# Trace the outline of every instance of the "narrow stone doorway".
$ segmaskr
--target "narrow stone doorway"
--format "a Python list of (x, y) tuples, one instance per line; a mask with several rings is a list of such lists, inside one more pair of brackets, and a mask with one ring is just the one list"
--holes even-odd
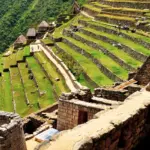
[(78, 124), (82, 124), (88, 121), (88, 113), (85, 111), (79, 111), (78, 117), (79, 115), (78, 120)]

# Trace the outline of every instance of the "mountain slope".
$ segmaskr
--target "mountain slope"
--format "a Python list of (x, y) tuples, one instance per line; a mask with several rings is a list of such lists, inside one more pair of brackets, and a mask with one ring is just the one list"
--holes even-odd
[(25, 33), (27, 29), (31, 26), (37, 25), (41, 20), (49, 20), (53, 19), (61, 13), (63, 12), (67, 12), (70, 10), (71, 6), (72, 0), (62, 1), (64, 0), (59, 0), (55, 1), (51, 0), (15, 0), (9, 1), (11, 0), (7, 0), (4, 2), (0, 1), (1, 6), (0, 11), (0, 42), (1, 48), (0, 46), (0, 51), (4, 51), (16, 38), (19, 34), (24, 33)]

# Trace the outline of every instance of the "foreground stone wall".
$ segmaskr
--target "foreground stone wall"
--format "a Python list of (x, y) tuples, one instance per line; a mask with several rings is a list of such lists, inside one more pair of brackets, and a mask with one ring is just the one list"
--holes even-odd
[(71, 130), (68, 130), (57, 135), (47, 148), (47, 150), (61, 149), (64, 150), (93, 150), (97, 149), (102, 150), (130, 150), (136, 146), (140, 141), (144, 137), (149, 134), (150, 128), (150, 93), (144, 90), (142, 90), (142, 91), (134, 93), (134, 94), (127, 98), (123, 104), (114, 109), (106, 111), (106, 112), (101, 111), (101, 112), (96, 114), (94, 119), (91, 120), (87, 122), (88, 123), (76, 127)]
[[(92, 119), (95, 114), (100, 111), (112, 108), (111, 106), (105, 106), (100, 104), (90, 103), (91, 97), (90, 93), (88, 94), (87, 92), (84, 96), (84, 92), (82, 91), (81, 90), (80, 94), (75, 94), (71, 93), (63, 94), (62, 95), (59, 100), (58, 111), (58, 118), (57, 129), (60, 130), (65, 130), (70, 129), (78, 125), (79, 124), (81, 124), (80, 119), (80, 112), (83, 112), (87, 114), (87, 121)], [(82, 117), (81, 120), (83, 119)], [(86, 98), (85, 96), (86, 94)]]
[(20, 118), (17, 114), (2, 112), (0, 110), (0, 150), (27, 150), (25, 143), (24, 135), (22, 127), (22, 122)]

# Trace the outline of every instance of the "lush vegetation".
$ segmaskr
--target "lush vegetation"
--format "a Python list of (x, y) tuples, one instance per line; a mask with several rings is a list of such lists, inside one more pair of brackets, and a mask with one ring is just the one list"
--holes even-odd
[[(56, 17), (62, 13), (66, 13), (70, 12), (72, 5), (72, 0), (24, 0), (8, 0), (4, 1), (0, 0), (1, 7), (0, 10), (0, 42), (1, 48), (0, 46), (0, 51), (4, 51), (16, 38), (19, 34), (23, 33), (27, 33), (26, 32), (29, 27), (33, 27), (35, 26), (43, 20), (52, 20), (56, 19)], [(83, 3), (83, 1), (80, 2)]]

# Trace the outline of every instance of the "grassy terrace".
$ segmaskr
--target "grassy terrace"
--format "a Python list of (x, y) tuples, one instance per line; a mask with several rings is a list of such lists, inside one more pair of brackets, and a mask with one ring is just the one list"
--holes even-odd
[(105, 17), (109, 19), (121, 20), (125, 20), (130, 21), (134, 23), (135, 19), (131, 17), (120, 16), (116, 16), (107, 14), (99, 14), (96, 16), (101, 17)]
[(33, 110), (33, 109), (28, 107), (26, 102), (24, 90), (20, 77), (19, 71), (17, 67), (15, 68), (10, 68), (10, 72), (12, 87), (11, 86), (13, 94), (13, 99), (15, 103), (16, 108), (16, 112), (20, 114), (22, 116), (24, 116), (34, 111)]
[(50, 45), (48, 44), (53, 44), (53, 42), (50, 38), (47, 38), (40, 40), (45, 43), (43, 44)]
[(42, 107), (42, 108), (54, 103), (55, 99), (53, 92), (53, 88), (51, 83), (44, 73), (41, 67), (37, 62), (34, 57), (28, 57), (26, 60), (29, 66), (29, 67), (32, 71), (36, 81), (38, 85), (39, 90), (42, 94), (43, 93), (40, 98), (39, 101), (40, 107)]
[[(98, 50), (94, 49), (79, 41), (75, 40), (71, 38), (68, 38), (70, 42), (71, 41), (74, 44), (78, 46), (82, 49), (83, 49), (87, 52), (91, 54), (93, 57), (94, 58), (98, 59), (101, 63), (113, 73), (119, 77), (123, 79), (127, 79), (128, 73), (128, 72), (119, 65), (112, 59), (106, 55), (102, 52)], [(86, 35), (80, 34), (79, 33), (77, 34), (83, 37), (81, 38), (86, 38), (86, 40), (88, 36), (86, 37)], [(88, 39), (89, 40), (92, 38), (90, 37)]]
[(91, 6), (93, 5), (87, 4), (83, 6), (85, 7), (83, 8), (87, 8), (98, 13), (102, 12), (101, 11), (101, 9)]
[(26, 68), (26, 63), (19, 63), (18, 66), (18, 68), (20, 72), (22, 79), (24, 87), (25, 92), (27, 97), (29, 101), (30, 106), (32, 106), (32, 108), (35, 112), (36, 111), (38, 110), (38, 106), (37, 102), (38, 104), (38, 99), (39, 95), (37, 89), (33, 80), (29, 79), (29, 75), (28, 70), (30, 69)]
[[(53, 84), (53, 88), (56, 92), (58, 95), (59, 96), (60, 96), (62, 92), (69, 92), (69, 90), (65, 83), (65, 81), (63, 77), (61, 75), (57, 70), (57, 69), (49, 60), (45, 55), (43, 52), (37, 52), (39, 53), (35, 53), (35, 57), (37, 58), (44, 69), (44, 71), (45, 69), (47, 73), (49, 77), (49, 78), (52, 82)], [(60, 80), (61, 81), (56, 81), (56, 78), (59, 78)]]
[(91, 2), (92, 5), (100, 8), (110, 8), (112, 6), (102, 4), (98, 2)]
[[(140, 66), (141, 65), (143, 64), (139, 61), (133, 58), (129, 55), (120, 49), (117, 48), (108, 43), (104, 42), (100, 40), (96, 40), (96, 42), (97, 42), (103, 47), (111, 52), (119, 58), (120, 58), (125, 62), (130, 65), (134, 68), (136, 68)], [(100, 31), (95, 30), (90, 28), (84, 28), (84, 29), (93, 33), (96, 35), (105, 35), (105, 33)], [(112, 40), (114, 36), (115, 35), (112, 35)], [(90, 40), (94, 39), (95, 42), (95, 38), (90, 38), (92, 39)], [(120, 38), (119, 36), (116, 37)], [(108, 37), (107, 34), (106, 37)], [(116, 40), (117, 42), (117, 39)]]
[[(128, 42), (127, 43), (125, 42), (122, 43), (127, 44), (127, 46), (132, 46), (132, 49), (133, 47), (134, 48), (134, 50), (136, 50), (137, 47), (140, 47), (141, 50), (138, 52), (146, 51), (146, 54), (147, 53), (149, 54), (149, 52), (147, 52), (147, 51), (148, 50), (141, 45), (137, 44), (130, 40), (125, 39), (125, 38), (121, 38), (118, 36), (113, 34), (113, 35), (110, 36), (114, 36), (112, 37), (116, 36), (116, 38), (120, 38), (120, 39), (124, 40), (124, 39)], [(140, 40), (145, 42), (150, 43), (150, 38), (139, 34), (138, 33), (134, 33), (123, 31), (125, 30), (121, 30), (119, 31), (134, 38), (136, 38)], [(111, 29), (113, 30), (117, 30), (116, 28), (105, 23), (104, 23), (97, 21), (89, 21), (89, 19), (83, 19), (88, 22), (89, 26), (91, 23), (92, 25), (101, 26), (105, 28)], [(129, 41), (133, 44), (129, 45), (128, 41)], [(133, 46), (134, 46), (135, 44), (136, 46), (135, 48)], [(111, 35), (109, 33), (107, 34)]]
[(23, 60), (23, 56), (30, 56), (30, 50), (29, 46), (26, 46), (26, 48), (25, 46), (23, 50), (20, 50), (15, 53), (14, 53), (7, 57), (3, 57), (3, 60), (4, 64), (3, 69), (6, 69), (10, 67), (10, 65), (16, 65), (17, 63), (17, 61), (19, 61)]
[(130, 40), (117, 36), (116, 35), (103, 32), (98, 32), (101, 34), (108, 37), (109, 38), (118, 42), (126, 45), (131, 48), (132, 48), (138, 52), (142, 53), (147, 56), (149, 56), (150, 55), (150, 51), (141, 45), (137, 44), (134, 42)]
[[(79, 83), (80, 83), (85, 86), (89, 87), (93, 92), (94, 88), (96, 88), (96, 86), (95, 86), (90, 82), (92, 81), (90, 81), (86, 78), (82, 72), (83, 71), (81, 71), (79, 76), (76, 76), (75, 74), (75, 76)], [(52, 49), (55, 54), (62, 60), (63, 60), (63, 61), (67, 66), (68, 60), (69, 62), (70, 64), (70, 61), (66, 58), (63, 56), (65, 56), (63, 52), (60, 53), (54, 46)], [(79, 71), (77, 70), (82, 70), (81, 66), (76, 66), (74, 69), (73, 67), (69, 68), (70, 70), (71, 72), (71, 70), (76, 73), (77, 72)], [(67, 54), (69, 53), (64, 53)]]
[(102, 85), (110, 85), (114, 82), (111, 80), (107, 77), (98, 69), (96, 65), (89, 60), (89, 59), (82, 55), (78, 53), (70, 47), (67, 45), (63, 43), (58, 43), (59, 46), (65, 51), (69, 54), (77, 61), (78, 61), (84, 70), (92, 80), (96, 83), (101, 86)]
[(14, 110), (12, 100), (12, 96), (11, 85), (10, 76), (9, 72), (3, 72), (3, 76), (1, 78), (1, 88), (2, 92), (1, 90), (0, 93), (2, 99), (0, 100), (2, 108), (2, 110), (10, 112), (13, 112)]
[(76, 16), (72, 19), (66, 23), (65, 23), (59, 27), (55, 29), (55, 32), (53, 33), (53, 37), (56, 38), (62, 37), (62, 33), (63, 29), (64, 29), (71, 25), (72, 24), (74, 24), (78, 22), (78, 19), (82, 19), (85, 18), (85, 17), (79, 14), (79, 15)]

